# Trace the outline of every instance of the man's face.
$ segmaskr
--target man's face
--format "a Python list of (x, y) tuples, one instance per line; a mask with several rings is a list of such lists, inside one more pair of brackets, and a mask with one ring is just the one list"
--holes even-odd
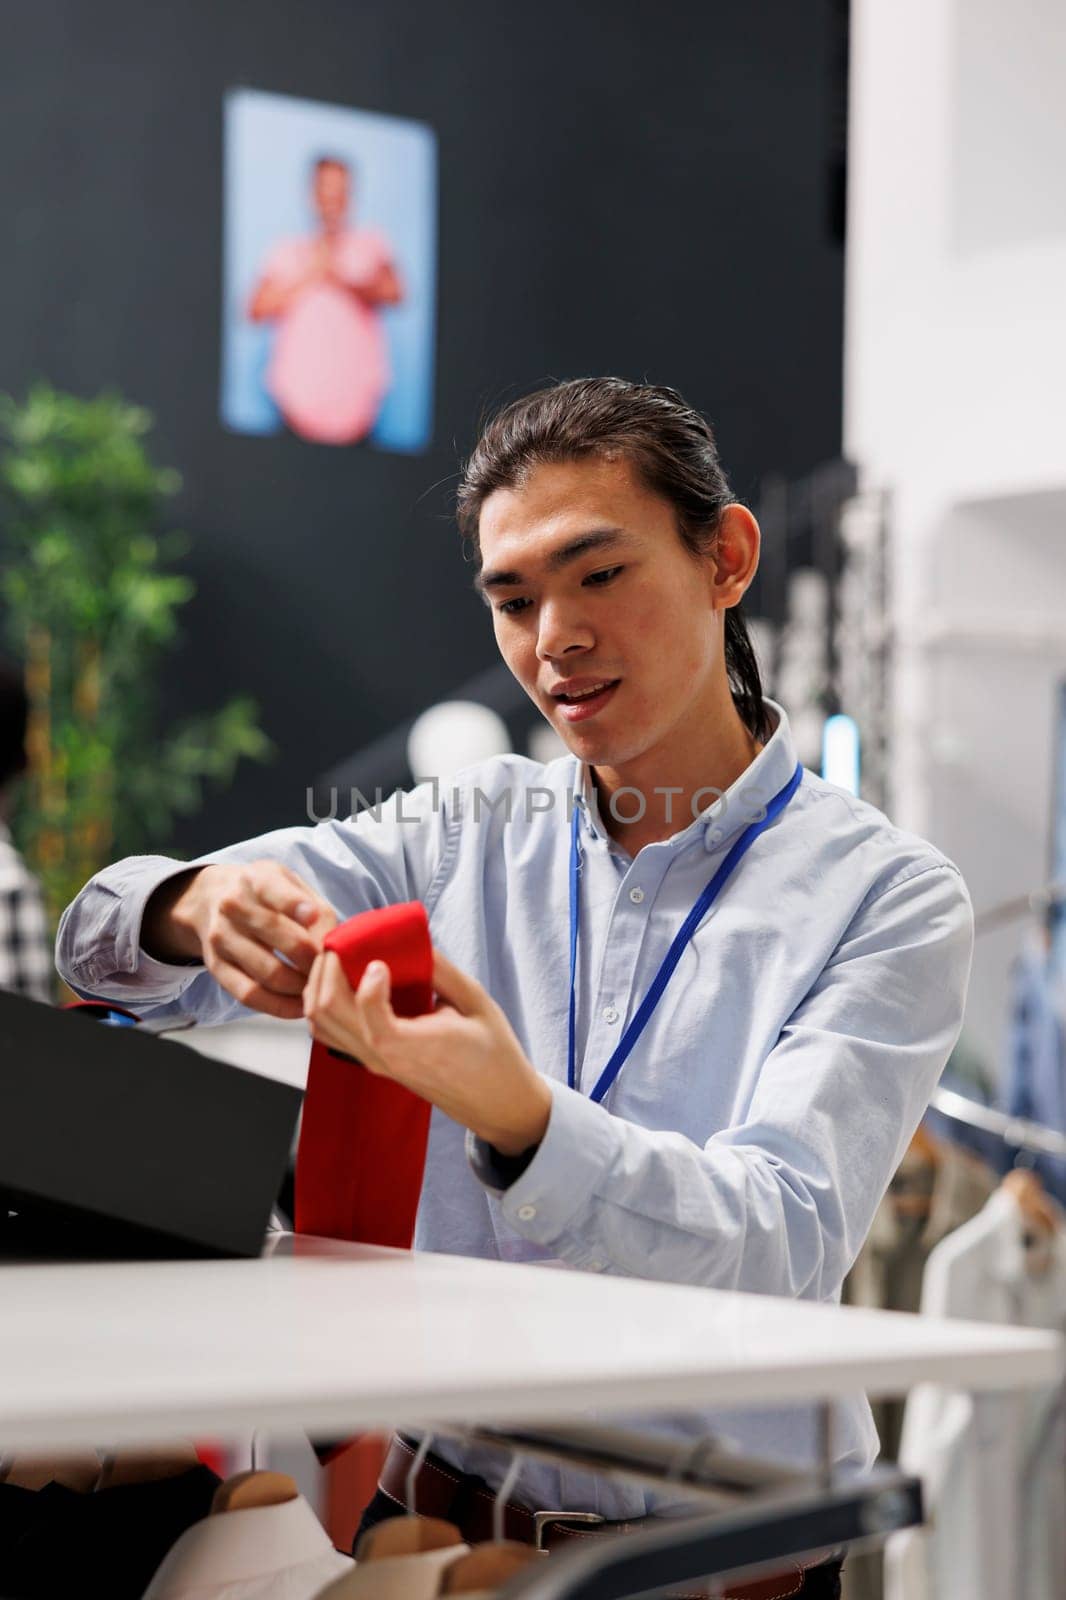
[(316, 168), (313, 183), (313, 196), (315, 209), (325, 228), (335, 228), (342, 223), (348, 211), (350, 192), (350, 179), (347, 169), (338, 163), (328, 162)]
[[(479, 584), (492, 607), (496, 638), (506, 664), (573, 753), (595, 765), (618, 768), (684, 734), (686, 724), (709, 698), (712, 673), (721, 646), (712, 601), (715, 564), (708, 558), (694, 559), (681, 544), (673, 506), (646, 489), (627, 460), (588, 459), (535, 468), (522, 488), (494, 490), (482, 505), (479, 527), (482, 562)], [(609, 686), (582, 701), (575, 695), (603, 683)], [(568, 689), (575, 698), (559, 698)]]

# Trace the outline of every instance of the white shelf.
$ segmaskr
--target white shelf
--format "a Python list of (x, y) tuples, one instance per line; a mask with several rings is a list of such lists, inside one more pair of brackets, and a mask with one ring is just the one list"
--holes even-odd
[(980, 1391), (1052, 1384), (1063, 1370), (1063, 1343), (1057, 1336), (985, 1326), (436, 1255), (417, 1255), (287, 1237), (261, 1261), (5, 1267), (0, 1325), (0, 1438), (8, 1450), (192, 1435), (223, 1437), (256, 1427), (331, 1435), (447, 1420), (549, 1423), (605, 1412), (804, 1401), (866, 1389), (873, 1395), (900, 1394), (922, 1378)]

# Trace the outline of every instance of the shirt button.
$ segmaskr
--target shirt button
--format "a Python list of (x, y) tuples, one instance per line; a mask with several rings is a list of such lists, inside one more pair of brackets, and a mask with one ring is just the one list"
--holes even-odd
[(618, 1019), (619, 1014), (616, 1008), (613, 1004), (609, 1004), (603, 1008), (602, 1015), (604, 1021), (609, 1024), (615, 1023)]
[(524, 1204), (518, 1208), (517, 1215), (520, 1220), (525, 1221), (529, 1221), (536, 1217), (536, 1207), (531, 1204)]
[(715, 843), (720, 842), (723, 836), (722, 830), (718, 828), (713, 828), (709, 834), (710, 840)]
[(643, 889), (639, 887), (633, 887), (629, 892), (629, 899), (635, 904), (640, 904), (645, 899), (645, 893)]

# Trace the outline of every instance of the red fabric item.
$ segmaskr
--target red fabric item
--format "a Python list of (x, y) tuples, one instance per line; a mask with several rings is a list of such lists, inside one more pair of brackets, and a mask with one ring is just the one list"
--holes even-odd
[[(371, 1073), (353, 1059), (315, 1042), (312, 1047), (295, 1174), (295, 1231), (410, 1249), (421, 1190), (431, 1110), (429, 1103), (394, 1081)], [(432, 949), (425, 907), (416, 901), (357, 915), (329, 932), (323, 946), (336, 952), (354, 989), (372, 959), (385, 960), (391, 972), (391, 1005), (398, 1016), (413, 1017), (433, 1010)]]

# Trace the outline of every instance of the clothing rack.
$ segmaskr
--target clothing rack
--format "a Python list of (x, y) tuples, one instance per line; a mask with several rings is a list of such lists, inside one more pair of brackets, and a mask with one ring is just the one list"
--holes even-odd
[(499, 1591), (499, 1600), (620, 1600), (658, 1590), (675, 1589), (744, 1569), (748, 1576), (756, 1564), (767, 1571), (780, 1567), (798, 1554), (886, 1533), (921, 1522), (921, 1495), (918, 1480), (888, 1471), (877, 1488), (867, 1482), (724, 1517), (665, 1519), (656, 1528), (628, 1534), (621, 1539), (575, 1541), (576, 1548), (554, 1551), (550, 1560), (529, 1565)]
[(742, 1455), (719, 1444), (712, 1436), (684, 1442), (632, 1429), (585, 1423), (552, 1429), (504, 1429), (482, 1426), (435, 1425), (433, 1432), (471, 1443), (496, 1447), (517, 1459), (529, 1456), (590, 1471), (672, 1487), (686, 1497), (717, 1507), (716, 1512), (670, 1517), (619, 1540), (580, 1540), (521, 1573), (500, 1591), (500, 1600), (617, 1600), (739, 1571), (772, 1570), (808, 1552), (829, 1550), (922, 1522), (920, 1482), (892, 1467), (877, 1467), (860, 1479), (833, 1483), (829, 1402), (822, 1403), (822, 1462), (810, 1472)]
[(1015, 921), (1047, 912), (1066, 901), (1066, 883), (1052, 882), (1037, 890), (1005, 900), (976, 915), (974, 923), (975, 938)]
[(939, 1087), (934, 1090), (930, 1100), (930, 1107), (951, 1119), (997, 1136), (1007, 1145), (1032, 1153), (1066, 1159), (1066, 1136), (1043, 1125), (1010, 1115), (975, 1101), (952, 1090)]

